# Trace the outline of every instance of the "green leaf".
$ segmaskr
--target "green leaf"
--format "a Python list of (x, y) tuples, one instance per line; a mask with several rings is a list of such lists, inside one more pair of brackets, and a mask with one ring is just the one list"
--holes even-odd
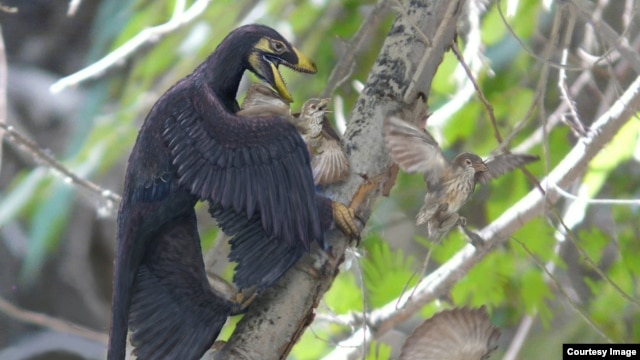
[(412, 268), (413, 257), (405, 257), (402, 250), (391, 250), (386, 242), (378, 234), (372, 234), (364, 243), (367, 253), (366, 257), (360, 262), (364, 273), (365, 285), (369, 295), (368, 299), (371, 306), (376, 307), (381, 306), (398, 297), (404, 289), (408, 288), (416, 284), (418, 280), (414, 275)]
[(584, 178), (580, 193), (592, 197), (598, 194), (610, 173), (622, 163), (630, 159), (633, 154), (640, 130), (640, 122), (636, 121), (628, 121), (620, 130), (608, 144), (594, 158), (589, 165), (589, 169)]
[(483, 260), (470, 270), (464, 278), (455, 285), (451, 292), (451, 295), (456, 305), (460, 306), (469, 305), (467, 306), (478, 307), (483, 305), (494, 306), (499, 305), (506, 300), (505, 292), (507, 289), (509, 280), (515, 272), (515, 265), (512, 260), (507, 257), (503, 251), (494, 251), (486, 256)]
[(587, 253), (587, 256), (591, 259), (593, 263), (598, 264), (605, 252), (604, 251), (605, 247), (610, 243), (609, 235), (605, 233), (601, 230), (595, 227), (590, 227), (592, 228), (580, 230), (578, 234), (579, 244), (583, 250)]
[(33, 282), (36, 278), (39, 271), (44, 264), (44, 260), (51, 250), (57, 247), (60, 241), (60, 233), (63, 227), (66, 223), (74, 189), (70, 185), (62, 183), (56, 183), (50, 189), (51, 195), (43, 200), (39, 205), (31, 221), (31, 225), (29, 231), (29, 243), (20, 276), (22, 281), (29, 283)]
[(42, 184), (44, 180), (48, 178), (46, 169), (39, 167), (30, 171), (29, 174), (23, 177), (18, 177), (14, 182), (15, 185), (9, 188), (11, 189), (6, 196), (1, 197), (0, 206), (0, 226), (4, 225), (8, 222), (17, 217), (19, 213), (23, 211), (33, 199), (33, 195), (37, 192), (37, 190)]
[(321, 327), (314, 325), (312, 325), (305, 331), (298, 342), (294, 346), (291, 352), (291, 357), (297, 360), (313, 360), (320, 359), (330, 351), (329, 344), (327, 341), (323, 341), (323, 339), (328, 339), (330, 335), (327, 327)]
[(337, 314), (345, 314), (352, 311), (362, 311), (363, 309), (362, 289), (357, 285), (353, 273), (349, 272), (341, 272), (336, 278), (331, 287), (324, 295), (324, 301), (331, 310), (333, 312)]
[(552, 319), (552, 315), (545, 300), (550, 300), (554, 297), (547, 284), (541, 270), (532, 268), (520, 275), (520, 299), (522, 299), (521, 303), (528, 314), (533, 314), (537, 311), (542, 322), (545, 327), (549, 325), (549, 321)]
[(369, 346), (369, 349), (366, 357), (364, 358), (367, 360), (387, 360), (391, 358), (392, 349), (391, 346), (379, 341), (372, 341)]

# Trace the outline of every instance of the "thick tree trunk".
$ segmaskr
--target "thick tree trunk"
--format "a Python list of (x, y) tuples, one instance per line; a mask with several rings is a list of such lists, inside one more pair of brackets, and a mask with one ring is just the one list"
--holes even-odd
[[(402, 112), (407, 117), (425, 115), (425, 101), (428, 96), (432, 78), (455, 37), (457, 21), (462, 11), (463, 1), (411, 1), (401, 4), (394, 4), (398, 17), (394, 22), (368, 78), (365, 88), (351, 114), (345, 137), (353, 172), (348, 181), (327, 191), (335, 200), (348, 204), (366, 179), (381, 179), (375, 191), (370, 192), (359, 209), (368, 217), (375, 199), (381, 194), (382, 183), (394, 176), (390, 170), (391, 164), (382, 137), (382, 121), (387, 115)], [(227, 344), (214, 358), (221, 359), (274, 359), (285, 358), (314, 317), (314, 309), (337, 275), (339, 266), (349, 241), (336, 230), (327, 235), (332, 246), (331, 255), (325, 256), (317, 251), (303, 260), (287, 274), (278, 284), (261, 295), (251, 306)]]

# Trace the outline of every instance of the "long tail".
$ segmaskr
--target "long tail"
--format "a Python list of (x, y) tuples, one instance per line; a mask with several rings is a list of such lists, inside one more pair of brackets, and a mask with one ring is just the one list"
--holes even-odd
[[(178, 217), (159, 229), (153, 240), (148, 243), (133, 282), (128, 325), (131, 330), (131, 341), (138, 359), (199, 359), (213, 344), (231, 311), (232, 303), (212, 291), (206, 277), (194, 211), (190, 210), (187, 214)], [(124, 349), (113, 347), (110, 352), (108, 359), (123, 359)], [(118, 341), (122, 340), (122, 334), (118, 334)], [(126, 326), (124, 333), (126, 341)]]

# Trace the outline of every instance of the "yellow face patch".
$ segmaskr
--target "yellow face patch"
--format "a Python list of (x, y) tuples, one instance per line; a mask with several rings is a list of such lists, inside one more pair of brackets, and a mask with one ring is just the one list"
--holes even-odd
[[(288, 102), (292, 102), (293, 99), (278, 69), (276, 64), (271, 62), (264, 57), (263, 54), (280, 60), (279, 63), (296, 71), (309, 73), (313, 73), (317, 72), (317, 68), (314, 62), (294, 47), (290, 47), (281, 41), (264, 37), (259, 40), (253, 47), (257, 50), (249, 56), (249, 63), (256, 72), (265, 79), (273, 79), (271, 84), (281, 97)], [(297, 61), (293, 63), (288, 62), (282, 54), (291, 54), (290, 48), (292, 50)], [(271, 74), (264, 74), (263, 72), (267, 71), (264, 66), (268, 62)]]

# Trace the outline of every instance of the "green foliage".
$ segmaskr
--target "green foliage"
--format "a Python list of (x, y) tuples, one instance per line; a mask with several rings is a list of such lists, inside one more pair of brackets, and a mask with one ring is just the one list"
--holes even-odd
[[(213, 1), (196, 21), (143, 49), (112, 74), (87, 89), (86, 103), (64, 156), (59, 156), (67, 166), (87, 179), (122, 171), (142, 121), (157, 98), (180, 78), (192, 71), (247, 14), (255, 1)], [(418, 283), (418, 274), (429, 251), (428, 272), (444, 263), (468, 244), (464, 236), (454, 228), (438, 245), (424, 238), (424, 226), (405, 231), (401, 237), (389, 230), (397, 218), (412, 224), (426, 192), (422, 175), (400, 173), (389, 198), (379, 200), (366, 231), (370, 233), (362, 243), (365, 255), (359, 262), (364, 279), (355, 270), (341, 272), (325, 296), (320, 309), (335, 314), (373, 310), (396, 299), (403, 291)], [(562, 343), (558, 338), (600, 340), (579, 316), (560, 330), (549, 331), (556, 317), (565, 311), (566, 302), (536, 263), (553, 263), (561, 273), (571, 265), (554, 253), (556, 228), (548, 218), (539, 217), (523, 225), (506, 245), (495, 250), (459, 280), (446, 295), (457, 306), (487, 306), (505, 328), (518, 323), (524, 314), (536, 315), (548, 333), (544, 341), (531, 340), (532, 344)], [(482, 71), (477, 80), (493, 109), (500, 134), (505, 137), (523, 120), (526, 126), (513, 139), (512, 148), (529, 138), (540, 124), (541, 111), (537, 107), (535, 93), (541, 65), (539, 41), (554, 14), (544, 11), (539, 0), (519, 0), (516, 13), (505, 19), (523, 43), (515, 41), (493, 3), (481, 20), (481, 36), (490, 73)], [(352, 46), (349, 42), (375, 1), (305, 2), (265, 1), (252, 14), (254, 21), (289, 30), (296, 46), (318, 63), (318, 75), (299, 74), (283, 69), (283, 74), (295, 98), (294, 110), (307, 98), (321, 93), (340, 55)], [(69, 212), (76, 206), (76, 189), (40, 167), (18, 175), (0, 197), (0, 227), (17, 220), (27, 229), (29, 244), (23, 264), (23, 280), (35, 280), (45, 261), (65, 242), (65, 230), (74, 224)], [(616, 225), (613, 233), (588, 222), (577, 234), (578, 244), (621, 290), (638, 300), (640, 265), (636, 255), (640, 253), (638, 209), (614, 205), (610, 207), (610, 219)], [(639, 198), (637, 165), (631, 160), (640, 131), (640, 122), (632, 120), (587, 168), (580, 190), (580, 196), (624, 198)], [(607, 335), (616, 341), (637, 342), (640, 338), (640, 310), (610, 284), (590, 269), (591, 265), (583, 259), (575, 261), (590, 273), (583, 280), (589, 290), (588, 301), (579, 304)], [(128, 1), (118, 9), (105, 9), (94, 30), (95, 43), (90, 58), (99, 58), (125, 43), (146, 28), (164, 23), (171, 18), (175, 2)], [(499, 146), (486, 109), (475, 94), (440, 130), (443, 150), (448, 158), (463, 150), (488, 155)], [(477, 189), (473, 199), (460, 212), (470, 219), (472, 229), (493, 221), (535, 187), (518, 170)], [(352, 75), (333, 95), (343, 97), (348, 115), (358, 96), (350, 84), (354, 80), (365, 81), (396, 12), (392, 12), (372, 34), (356, 60)], [(294, 359), (317, 359), (327, 354), (350, 329), (321, 320), (312, 325), (292, 351)], [(539, 143), (528, 152), (544, 157), (540, 162), (526, 167), (540, 180), (564, 158), (576, 140), (565, 125), (558, 125), (546, 135), (548, 154)], [(459, 65), (454, 55), (448, 51), (433, 81), (428, 107), (432, 113), (451, 100), (457, 90), (453, 75)], [(375, 341), (370, 344), (366, 359), (389, 359), (391, 347)], [(200, 229), (203, 249), (211, 248), (218, 232), (214, 227)], [(561, 101), (556, 85), (549, 83), (542, 103), (553, 105)], [(441, 306), (431, 302), (417, 316), (429, 317)], [(240, 317), (233, 317), (220, 338), (228, 338)], [(229, 280), (232, 276), (232, 266), (220, 274)], [(501, 1), (503, 13), (509, 2)], [(206, 215), (206, 207), (197, 210)]]
[(364, 243), (367, 255), (361, 262), (368, 298), (368, 303), (373, 307), (379, 307), (398, 297), (403, 290), (414, 285), (418, 279), (413, 276), (412, 263), (414, 259), (410, 256), (405, 256), (402, 250), (391, 250), (387, 242), (377, 234), (371, 234)]
[(388, 345), (382, 342), (376, 341), (372, 341), (369, 346), (369, 350), (364, 360), (387, 360), (391, 358), (392, 348)]
[[(345, 314), (354, 311), (362, 311), (363, 309), (362, 289), (356, 282), (353, 272), (341, 272), (336, 278), (331, 287), (325, 294), (324, 301), (331, 311), (336, 314)], [(360, 266), (356, 264), (353, 266)]]
[(485, 305), (492, 307), (500, 305), (506, 298), (506, 291), (508, 290), (509, 280), (515, 273), (516, 269), (515, 262), (511, 259), (502, 251), (494, 251), (468, 272), (466, 276), (454, 286), (451, 292), (454, 304), (458, 306), (462, 306), (466, 305), (474, 307)]
[(313, 324), (310, 329), (303, 334), (301, 338), (291, 351), (291, 356), (297, 360), (311, 360), (320, 359), (330, 351), (329, 343), (325, 340), (324, 336), (328, 336), (329, 333), (327, 328), (320, 329)]

